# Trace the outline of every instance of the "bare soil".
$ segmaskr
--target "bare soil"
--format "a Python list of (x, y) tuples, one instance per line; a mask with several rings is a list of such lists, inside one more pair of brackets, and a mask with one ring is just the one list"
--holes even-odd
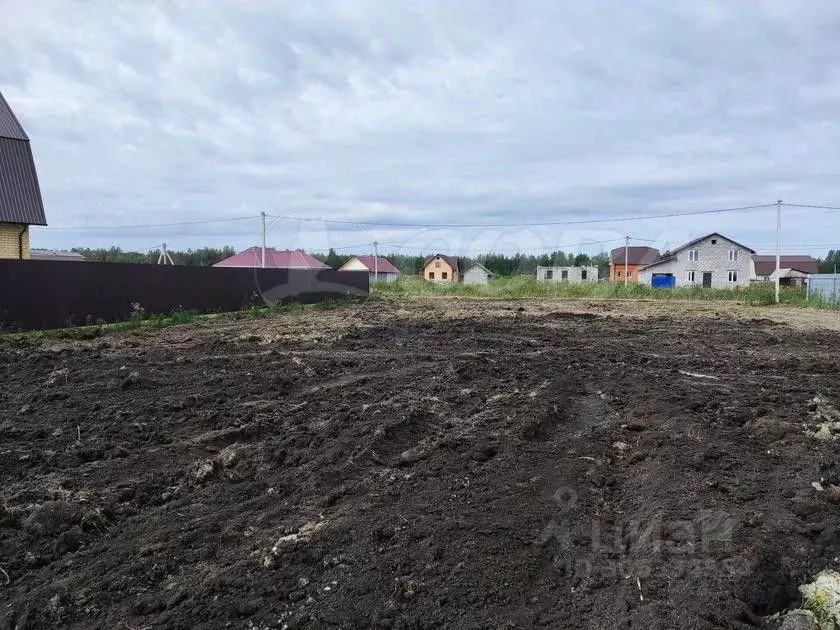
[[(831, 433), (840, 390), (840, 334), (792, 311), (707, 304), (700, 308), (547, 301), (422, 300), (407, 302), (375, 301), (360, 307), (293, 311), (265, 320), (215, 320), (161, 330), (107, 335), (87, 342), (0, 343), (0, 628), (401, 628), (747, 628), (764, 626), (763, 617), (798, 603), (796, 587), (840, 557), (840, 463)], [(822, 426), (829, 440), (811, 436)]]

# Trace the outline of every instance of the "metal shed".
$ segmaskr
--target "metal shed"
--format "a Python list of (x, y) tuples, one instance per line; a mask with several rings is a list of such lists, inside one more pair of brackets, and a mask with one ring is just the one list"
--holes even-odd
[(813, 274), (808, 276), (807, 281), (807, 290), (808, 298), (819, 297), (823, 300), (829, 302), (835, 302), (840, 301), (840, 274)]

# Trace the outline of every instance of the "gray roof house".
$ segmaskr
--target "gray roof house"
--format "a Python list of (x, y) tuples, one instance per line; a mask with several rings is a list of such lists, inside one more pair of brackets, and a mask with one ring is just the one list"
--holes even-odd
[(755, 251), (718, 233), (711, 233), (662, 254), (657, 260), (641, 269), (639, 273), (639, 280), (648, 285), (677, 287), (698, 286), (725, 288), (748, 285), (751, 277), (753, 265), (751, 257)]
[(491, 278), (493, 273), (479, 263), (474, 263), (463, 275), (462, 284), (485, 285), (489, 284)]
[(29, 242), (29, 225), (46, 225), (46, 221), (42, 199), (29, 139), (4, 97), (0, 92), (0, 258), (26, 259), (30, 257)]

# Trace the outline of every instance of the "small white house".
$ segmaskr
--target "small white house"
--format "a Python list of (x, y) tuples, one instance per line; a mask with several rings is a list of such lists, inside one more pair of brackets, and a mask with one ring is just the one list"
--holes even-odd
[(574, 284), (598, 283), (598, 267), (554, 266), (538, 266), (536, 272), (536, 279), (540, 282), (558, 282)]
[(351, 271), (369, 271), (370, 282), (393, 282), (398, 278), (400, 271), (387, 259), (380, 256), (354, 256), (343, 265), (338, 270)]
[(463, 276), (462, 282), (465, 284), (480, 285), (488, 285), (493, 274), (487, 268), (480, 264), (476, 263), (471, 267), (468, 270)]

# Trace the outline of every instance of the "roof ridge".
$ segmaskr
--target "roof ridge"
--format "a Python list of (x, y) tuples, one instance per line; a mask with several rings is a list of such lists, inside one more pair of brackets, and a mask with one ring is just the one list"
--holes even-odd
[(7, 101), (0, 91), (0, 137), (10, 139), (29, 142), (29, 138)]

